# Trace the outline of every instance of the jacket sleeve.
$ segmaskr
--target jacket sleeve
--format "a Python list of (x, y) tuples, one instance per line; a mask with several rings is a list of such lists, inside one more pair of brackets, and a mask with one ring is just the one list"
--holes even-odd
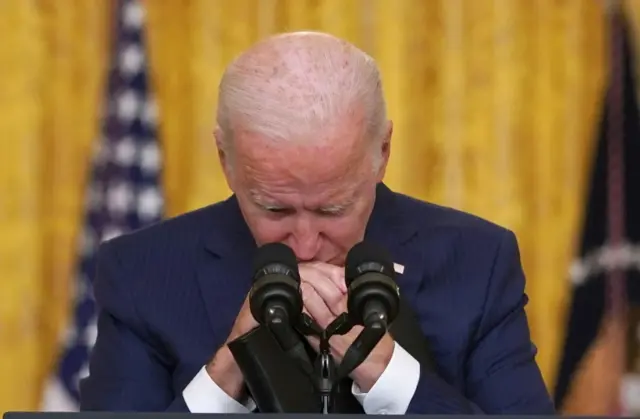
[(181, 394), (174, 394), (171, 384), (170, 364), (167, 356), (161, 352), (161, 346), (155, 342), (136, 311), (136, 307), (133, 301), (130, 286), (133, 278), (128, 277), (119, 260), (113, 242), (106, 242), (101, 245), (98, 255), (97, 273), (94, 283), (94, 294), (98, 311), (98, 335), (90, 357), (89, 376), (80, 382), (80, 411), (164, 411), (185, 412), (189, 411)]
[(481, 320), (470, 352), (466, 361), (465, 392), (464, 396), (430, 371), (422, 371), (416, 390), (406, 413), (423, 414), (539, 414), (554, 414), (554, 408), (535, 360), (536, 349), (531, 340), (525, 309), (527, 298), (525, 291), (525, 280), (516, 239), (512, 232), (507, 232), (502, 237), (488, 283)]

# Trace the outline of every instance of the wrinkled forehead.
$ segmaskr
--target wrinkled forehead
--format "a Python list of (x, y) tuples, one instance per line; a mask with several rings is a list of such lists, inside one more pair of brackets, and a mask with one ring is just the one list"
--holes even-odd
[(347, 206), (357, 199), (362, 185), (370, 180), (372, 173), (369, 153), (365, 150), (336, 150), (329, 147), (315, 146), (317, 147), (294, 147), (253, 149), (247, 153), (240, 153), (237, 162), (241, 181), (239, 187), (256, 203), (264, 207), (277, 206), (283, 203), (292, 206), (318, 207), (333, 206)]
[(295, 135), (289, 138), (272, 138), (267, 135), (250, 131), (236, 131), (235, 140), (235, 147), (238, 164), (247, 169), (253, 175), (259, 178), (271, 175), (279, 177), (285, 174), (315, 183), (327, 182), (334, 179), (350, 175), (362, 168), (371, 153), (370, 141), (366, 140), (365, 134), (360, 125), (348, 126), (314, 130)]
[(364, 183), (360, 182), (349, 181), (342, 185), (320, 184), (309, 187), (302, 187), (298, 184), (294, 183), (277, 187), (267, 184), (254, 185), (246, 190), (251, 201), (257, 205), (266, 209), (301, 208), (312, 210), (321, 210), (327, 212), (339, 212), (350, 207), (363, 196), (362, 192)]

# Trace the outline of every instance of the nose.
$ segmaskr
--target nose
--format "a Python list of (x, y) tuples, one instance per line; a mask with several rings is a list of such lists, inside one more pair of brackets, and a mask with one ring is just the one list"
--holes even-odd
[(308, 215), (302, 215), (297, 221), (293, 236), (293, 249), (297, 257), (301, 261), (309, 261), (315, 258), (320, 248), (320, 239), (318, 230), (314, 227), (313, 222)]

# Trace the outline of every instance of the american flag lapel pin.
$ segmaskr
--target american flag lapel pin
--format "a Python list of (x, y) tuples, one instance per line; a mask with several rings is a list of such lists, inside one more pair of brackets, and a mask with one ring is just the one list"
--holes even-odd
[(394, 263), (394, 269), (397, 274), (403, 274), (404, 270), (404, 266), (400, 264), (396, 263)]

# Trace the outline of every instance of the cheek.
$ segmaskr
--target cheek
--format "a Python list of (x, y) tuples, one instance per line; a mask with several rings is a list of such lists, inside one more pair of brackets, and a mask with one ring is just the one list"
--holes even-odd
[(357, 217), (342, 217), (344, 218), (328, 219), (322, 220), (320, 230), (325, 237), (330, 241), (336, 244), (340, 245), (340, 247), (346, 248), (351, 246), (361, 239), (365, 229), (365, 224)]
[(290, 223), (286, 221), (269, 219), (268, 217), (253, 214), (246, 217), (248, 218), (247, 222), (256, 241), (260, 245), (273, 242), (281, 242), (285, 240), (291, 232)]
[(329, 242), (346, 252), (354, 245), (363, 239), (370, 210), (364, 202), (354, 208), (353, 212), (345, 216), (337, 218), (328, 218), (323, 220), (322, 232)]

